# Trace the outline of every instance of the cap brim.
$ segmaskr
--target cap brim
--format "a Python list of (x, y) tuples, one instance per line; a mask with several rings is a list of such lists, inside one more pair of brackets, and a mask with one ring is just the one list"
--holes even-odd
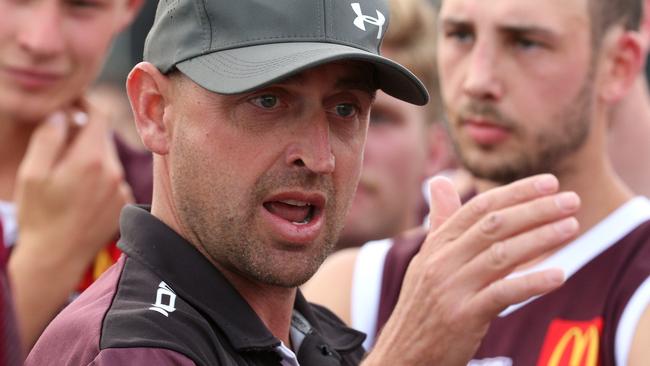
[(409, 70), (390, 60), (372, 53), (348, 46), (329, 43), (307, 42), (295, 42), (258, 45), (226, 50), (205, 54), (179, 63), (175, 66), (184, 74), (201, 86), (211, 91), (222, 94), (236, 94), (251, 91), (279, 81), (291, 75), (316, 66), (335, 61), (346, 60), (355, 60), (367, 62), (375, 66), (379, 88), (391, 96), (416, 105), (423, 105), (428, 102), (429, 96), (425, 87)]

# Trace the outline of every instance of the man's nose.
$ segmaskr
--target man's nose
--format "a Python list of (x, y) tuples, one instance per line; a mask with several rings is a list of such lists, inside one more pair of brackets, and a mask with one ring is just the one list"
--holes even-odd
[(50, 57), (55, 55), (60, 52), (64, 48), (63, 27), (63, 22), (59, 1), (39, 1), (30, 3), (29, 14), (32, 21), (21, 21), (19, 27), (17, 37), (20, 47), (36, 57)]
[(498, 58), (499, 52), (495, 46), (486, 41), (481, 42), (479, 39), (468, 55), (466, 74), (463, 83), (463, 91), (473, 98), (485, 100), (498, 100), (502, 97), (504, 90), (503, 84), (499, 77), (499, 62)]
[(331, 174), (335, 168), (335, 156), (333, 152), (331, 143), (330, 124), (324, 111), (307, 121), (294, 131), (295, 135), (291, 137), (292, 141), (287, 150), (287, 164), (294, 166), (304, 167), (317, 174)]

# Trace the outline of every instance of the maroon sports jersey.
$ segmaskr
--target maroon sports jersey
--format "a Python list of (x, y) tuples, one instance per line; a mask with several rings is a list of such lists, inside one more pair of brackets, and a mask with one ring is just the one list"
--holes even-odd
[(3, 239), (2, 220), (0, 220), (0, 366), (8, 366), (19, 365), (21, 357), (19, 340), (14, 315), (8, 280), (6, 272), (6, 250)]
[[(564, 248), (525, 272), (544, 268), (559, 267), (563, 269), (567, 277), (565, 285), (554, 292), (507, 309), (493, 322), (471, 365), (491, 366), (514, 365), (568, 365), (591, 366), (625, 365), (637, 322), (650, 301), (650, 202), (646, 198), (634, 198)], [(399, 294), (399, 288), (395, 283), (401, 284), (407, 264), (420, 247), (411, 241), (402, 241), (403, 247), (398, 249), (397, 242), (385, 255), (381, 291), (379, 297), (377, 328), (382, 327)], [(352, 303), (352, 309), (369, 305)], [(357, 263), (363, 262), (363, 258), (358, 258)], [(363, 331), (374, 331), (371, 329), (359, 329)]]

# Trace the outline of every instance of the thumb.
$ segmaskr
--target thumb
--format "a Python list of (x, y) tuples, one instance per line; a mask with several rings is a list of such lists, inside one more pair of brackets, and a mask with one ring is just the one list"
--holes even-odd
[(439, 227), (452, 215), (461, 207), (461, 200), (451, 180), (442, 176), (438, 176), (433, 178), (432, 178), (429, 184), (430, 198), (430, 211), (429, 216), (430, 226), (430, 230), (433, 231)]

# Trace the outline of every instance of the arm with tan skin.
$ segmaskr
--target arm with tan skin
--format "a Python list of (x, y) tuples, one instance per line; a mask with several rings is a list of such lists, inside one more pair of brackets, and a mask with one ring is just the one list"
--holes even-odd
[(650, 306), (645, 309), (645, 310), (637, 326), (631, 347), (628, 359), (627, 366), (640, 366), (647, 365), (650, 358), (650, 349), (648, 346), (650, 343)]
[[(331, 255), (323, 264), (318, 271), (301, 289), (305, 297), (311, 302), (323, 305), (333, 312), (345, 322), (348, 326), (352, 325), (351, 312), (351, 301), (352, 279), (359, 248), (349, 248), (337, 252)], [(333, 284), (337, 290), (332, 291)]]
[(578, 222), (572, 217), (579, 209), (579, 200), (574, 193), (556, 194), (559, 182), (551, 176), (537, 176), (497, 188), (478, 196), (462, 207), (450, 181), (436, 178), (431, 185), (431, 230), (420, 252), (414, 257), (406, 273), (399, 300), (373, 350), (364, 361), (364, 365), (466, 365), (478, 347), (492, 319), (508, 306), (555, 289), (563, 283), (562, 273), (557, 270), (550, 270), (510, 279), (504, 278), (518, 266), (557, 248), (573, 238), (578, 233)]
[(15, 195), (19, 227), (19, 240), (9, 260), (8, 269), (12, 287), (23, 348), (27, 352), (49, 322), (66, 302), (93, 258), (101, 248), (114, 238), (118, 230), (119, 213), (122, 207), (132, 200), (130, 190), (123, 178), (123, 172), (115, 151), (105, 120), (91, 110), (87, 123), (74, 133), (69, 126), (64, 113), (55, 114), (37, 128), (32, 137), (28, 150), (19, 170)]

